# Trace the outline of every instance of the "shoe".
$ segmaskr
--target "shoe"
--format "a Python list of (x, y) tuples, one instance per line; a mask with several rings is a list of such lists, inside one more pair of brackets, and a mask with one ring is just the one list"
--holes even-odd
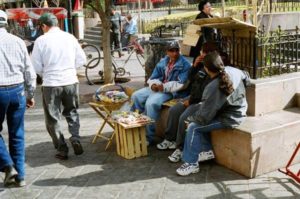
[(176, 149), (169, 157), (168, 155), (168, 158), (171, 162), (176, 163), (180, 161), (182, 157), (182, 151), (180, 149)]
[(169, 141), (165, 139), (164, 138), (163, 142), (162, 142), (158, 144), (157, 145), (157, 149), (161, 150), (172, 149), (176, 149), (176, 142)]
[(54, 156), (58, 159), (63, 160), (67, 160), (68, 158), (68, 152), (62, 151), (58, 151), (58, 153)]
[(176, 173), (181, 176), (186, 176), (194, 173), (198, 173), (199, 171), (199, 167), (198, 163), (193, 164), (189, 163), (183, 163), (185, 164), (181, 165), (181, 167), (176, 170)]
[(199, 153), (198, 162), (201, 162), (213, 159), (215, 158), (214, 152), (212, 150), (208, 150), (210, 151), (204, 152)]
[(15, 178), (18, 174), (16, 170), (15, 171), (14, 167), (10, 166), (6, 166), (8, 167), (4, 168), (5, 175), (4, 182), (4, 186), (6, 187), (11, 185), (15, 183)]
[(120, 58), (125, 55), (123, 53), (119, 53), (119, 58)]
[(26, 186), (26, 183), (24, 179), (21, 180), (15, 179), (15, 183), (16, 187), (22, 187)]
[(76, 155), (80, 155), (84, 152), (81, 144), (77, 139), (76, 141), (72, 141), (71, 143), (74, 150), (74, 154)]

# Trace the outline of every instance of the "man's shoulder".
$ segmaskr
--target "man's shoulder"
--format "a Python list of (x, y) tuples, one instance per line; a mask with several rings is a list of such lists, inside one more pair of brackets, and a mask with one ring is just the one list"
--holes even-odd
[(25, 43), (21, 38), (10, 33), (6, 33), (6, 41), (11, 42), (13, 42), (15, 44), (25, 44)]

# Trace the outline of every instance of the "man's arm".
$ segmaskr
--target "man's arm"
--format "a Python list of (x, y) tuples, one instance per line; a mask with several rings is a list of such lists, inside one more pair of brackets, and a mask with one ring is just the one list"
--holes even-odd
[(33, 99), (34, 95), (34, 92), (36, 88), (36, 74), (33, 67), (29, 56), (25, 45), (26, 44), (22, 43), (22, 48), (24, 59), (24, 84), (27, 95), (27, 99)]
[(82, 66), (86, 64), (87, 61), (86, 56), (83, 50), (77, 40), (74, 37), (75, 43), (76, 52), (75, 59), (75, 67), (77, 68)]
[(36, 73), (37, 74), (42, 77), (43, 75), (43, 64), (41, 52), (39, 39), (38, 38), (35, 42), (32, 53), (31, 58), (32, 64)]

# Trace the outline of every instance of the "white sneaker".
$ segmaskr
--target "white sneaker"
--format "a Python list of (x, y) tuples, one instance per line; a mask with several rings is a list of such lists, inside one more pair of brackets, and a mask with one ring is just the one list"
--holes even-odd
[(176, 163), (180, 161), (182, 157), (182, 151), (180, 149), (176, 149), (169, 157), (168, 155), (168, 158), (171, 162)]
[(176, 147), (176, 142), (166, 140), (165, 138), (161, 143), (157, 144), (157, 148), (160, 150), (173, 149), (177, 148)]
[(199, 171), (199, 167), (198, 163), (193, 164), (187, 163), (183, 163), (185, 164), (181, 165), (181, 167), (176, 170), (176, 173), (181, 176), (186, 176), (194, 173), (198, 173)]
[(212, 150), (208, 150), (210, 151), (204, 152), (199, 153), (198, 162), (202, 162), (208, 160), (214, 159), (215, 157), (214, 152)]

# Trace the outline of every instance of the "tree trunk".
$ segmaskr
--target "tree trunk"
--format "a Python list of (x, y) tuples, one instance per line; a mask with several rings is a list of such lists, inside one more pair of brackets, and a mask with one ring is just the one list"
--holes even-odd
[(102, 18), (102, 43), (104, 62), (104, 83), (106, 84), (111, 83), (113, 82), (113, 78), (114, 76), (112, 75), (113, 71), (112, 66), (111, 52), (110, 39), (110, 21), (107, 19), (103, 20)]

